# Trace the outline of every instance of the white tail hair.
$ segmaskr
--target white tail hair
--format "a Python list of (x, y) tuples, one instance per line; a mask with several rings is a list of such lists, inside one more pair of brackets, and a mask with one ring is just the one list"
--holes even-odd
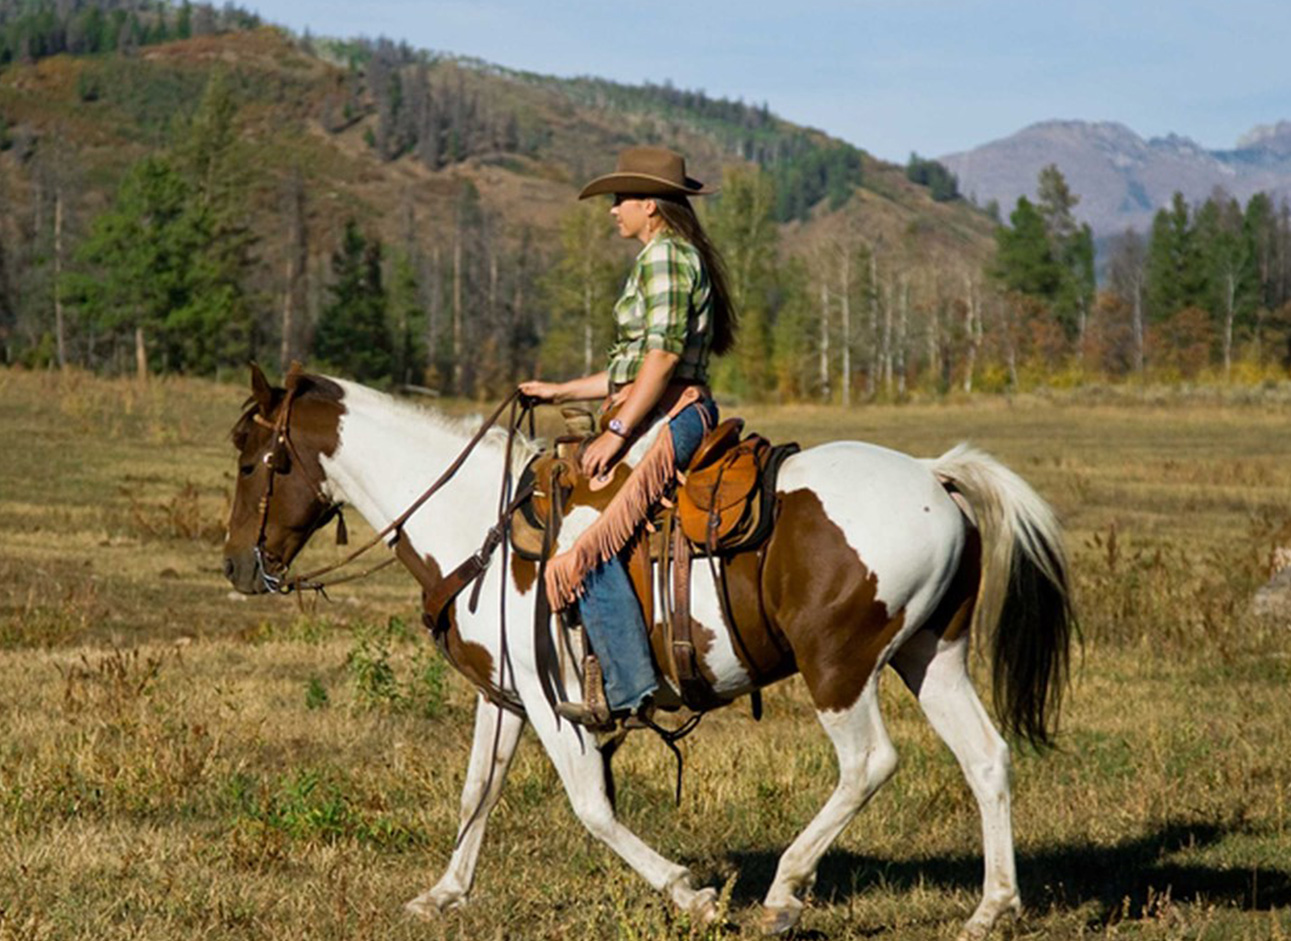
[(982, 571), (973, 625), (979, 639), (990, 645), (995, 682), (997, 711), (1010, 731), (1034, 742), (1046, 743), (1056, 719), (1066, 678), (1068, 648), (1076, 625), (1070, 604), (1062, 530), (1055, 512), (1023, 479), (988, 454), (962, 443), (926, 466), (967, 501), (982, 538)]

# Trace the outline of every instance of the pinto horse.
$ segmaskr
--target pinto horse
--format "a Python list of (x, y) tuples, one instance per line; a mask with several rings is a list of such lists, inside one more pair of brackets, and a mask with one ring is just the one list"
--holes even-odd
[[(799, 671), (839, 762), (837, 785), (819, 812), (783, 854), (765, 900), (764, 929), (777, 934), (795, 926), (821, 858), (840, 832), (898, 766), (881, 714), (877, 686), (883, 666), (892, 665), (956, 758), (979, 805), (986, 863), (982, 898), (959, 937), (982, 939), (1002, 916), (1020, 911), (1011, 825), (1009, 750), (971, 685), (967, 662), (971, 634), (981, 635), (993, 671), (996, 711), (1007, 732), (1033, 742), (1048, 743), (1055, 724), (1074, 630), (1061, 534), (1051, 509), (1022, 479), (985, 454), (961, 446), (934, 460), (921, 460), (866, 443), (834, 442), (802, 451), (784, 462), (777, 482), (778, 522), (762, 552), (734, 556), (725, 564), (729, 604), (723, 604), (707, 565), (695, 568), (691, 609), (702, 670), (720, 698), (729, 701)], [(426, 482), (449, 467), (471, 436), (459, 423), (356, 384), (292, 371), (285, 389), (272, 387), (253, 367), (252, 397), (232, 436), (239, 455), (239, 473), (224, 552), (226, 574), (237, 589), (251, 594), (280, 590), (294, 555), (344, 501), (380, 532), (418, 499)], [(444, 875), (406, 907), (422, 917), (463, 904), (470, 893), (489, 811), (496, 804), (524, 724), (529, 721), (556, 768), (577, 817), (647, 881), (701, 921), (717, 916), (715, 889), (694, 887), (688, 870), (657, 853), (615, 818), (604, 757), (582, 729), (557, 718), (540, 682), (533, 621), (538, 582), (533, 564), (514, 558), (508, 567), (495, 561), (482, 574), (484, 595), (503, 599), (470, 611), (462, 600), (453, 605), (442, 644), (452, 663), (481, 690), (463, 795), (460, 836)], [(484, 437), (439, 492), (386, 539), (427, 591), (480, 546), (496, 516), (498, 483), (509, 459), (517, 468), (536, 448), (495, 435)], [(565, 549), (598, 515), (595, 504), (572, 501), (556, 549)], [(574, 657), (562, 675), (568, 696), (581, 695)], [(660, 424), (632, 449), (624, 463), (639, 460)]]

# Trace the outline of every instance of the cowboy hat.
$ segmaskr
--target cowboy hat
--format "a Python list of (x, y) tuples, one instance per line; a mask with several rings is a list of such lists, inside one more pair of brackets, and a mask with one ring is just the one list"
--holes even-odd
[(615, 172), (598, 177), (587, 184), (579, 194), (579, 199), (610, 193), (649, 196), (663, 196), (676, 195), (689, 196), (715, 193), (717, 189), (709, 188), (686, 175), (684, 156), (668, 149), (655, 147), (634, 147), (623, 150), (619, 155)]

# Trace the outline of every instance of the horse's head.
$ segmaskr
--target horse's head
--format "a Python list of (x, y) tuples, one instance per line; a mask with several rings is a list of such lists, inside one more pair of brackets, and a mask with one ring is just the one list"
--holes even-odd
[(295, 363), (280, 388), (272, 386), (257, 365), (252, 367), (252, 395), (231, 436), (238, 453), (238, 475), (224, 549), (224, 572), (236, 589), (245, 593), (263, 593), (277, 589), (290, 564), (314, 532), (338, 512), (339, 506), (329, 495), (320, 456), (334, 454), (339, 444), (342, 389), (332, 381), (303, 373)]

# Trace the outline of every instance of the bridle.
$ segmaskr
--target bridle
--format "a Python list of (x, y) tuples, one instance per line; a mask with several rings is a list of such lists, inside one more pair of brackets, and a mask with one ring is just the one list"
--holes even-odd
[(271, 446), (262, 459), (269, 473), (265, 492), (260, 501), (260, 519), (254, 553), (262, 584), (269, 593), (288, 594), (306, 589), (322, 593), (330, 586), (367, 577), (397, 561), (396, 555), (362, 571), (322, 582), (321, 578), (349, 565), (383, 541), (392, 547), (399, 542), (405, 525), (430, 497), (450, 481), (487, 432), (510, 405), (507, 448), (498, 522), (490, 529), (482, 546), (445, 580), (459, 591), (487, 568), (491, 555), (505, 537), (511, 512), (529, 493), (511, 494), (511, 456), (514, 437), (527, 417), (532, 436), (533, 424), (533, 400), (515, 388), (498, 406), (441, 476), (396, 518), (364, 544), (339, 561), (291, 578), (285, 577), (285, 566), (276, 574), (271, 574), (267, 565), (270, 555), (266, 547), (268, 525), (275, 478), (289, 473), (294, 463), (305, 474), (318, 502), (327, 505), (306, 535), (306, 540), (334, 518), (338, 519), (338, 544), (347, 544), (341, 502), (333, 500), (326, 494), (321, 481), (309, 471), (292, 439), (290, 423), (292, 409), (302, 376), (300, 364), (294, 362), (284, 381), (286, 394), (272, 422), (257, 412), (252, 420), (271, 431)]
[[(348, 541), (341, 502), (333, 500), (326, 494), (321, 480), (311, 472), (291, 437), (290, 417), (300, 380), (299, 364), (294, 364), (286, 380), (286, 394), (272, 423), (258, 412), (252, 417), (256, 423), (270, 430), (270, 446), (261, 460), (269, 472), (265, 492), (259, 500), (259, 521), (256, 542), (253, 550), (260, 581), (268, 592), (286, 594), (305, 586), (288, 581), (280, 574), (272, 574), (268, 563), (272, 557), (266, 546), (271, 503), (276, 477), (288, 475), (294, 466), (305, 476), (314, 493), (315, 501), (327, 507), (314, 522), (305, 536), (306, 541), (334, 518), (338, 520), (337, 545), (344, 545)], [(283, 566), (278, 571), (285, 572), (287, 567)]]

